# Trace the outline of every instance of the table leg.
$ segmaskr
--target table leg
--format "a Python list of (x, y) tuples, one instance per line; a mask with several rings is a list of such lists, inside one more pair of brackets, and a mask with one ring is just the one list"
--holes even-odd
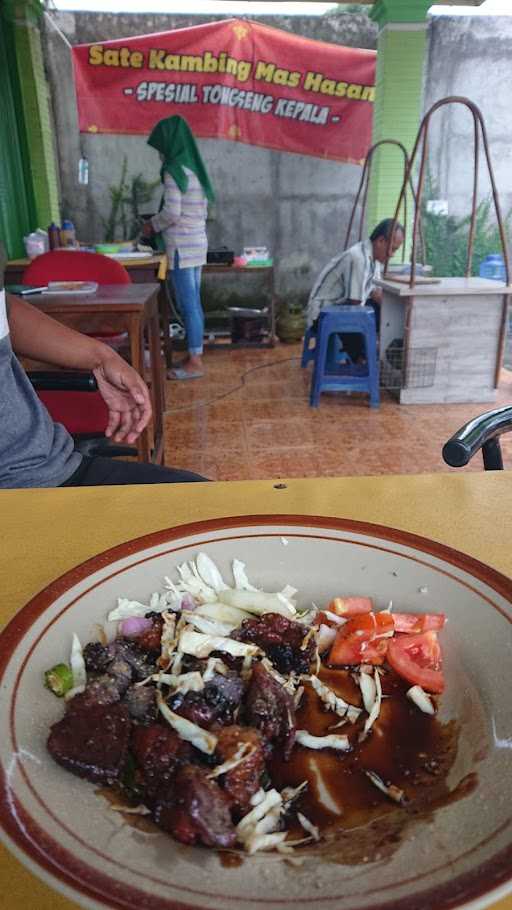
[(160, 281), (160, 288), (158, 298), (159, 313), (163, 339), (163, 345), (166, 368), (171, 369), (173, 365), (172, 350), (172, 340), (170, 336), (170, 304), (168, 287), (166, 280)]
[[(131, 314), (129, 320), (129, 332), (131, 364), (143, 379), (144, 377), (143, 340), (143, 321), (140, 314)], [(138, 457), (139, 461), (150, 462), (151, 452), (149, 432), (149, 428), (146, 428), (137, 440)]]
[(154, 445), (153, 461), (164, 463), (163, 451), (163, 415), (165, 408), (165, 398), (164, 365), (161, 350), (159, 312), (156, 305), (147, 323), (148, 329), (151, 364), (153, 411)]
[(275, 344), (276, 336), (276, 300), (275, 296), (274, 273), (272, 268), (269, 275), (270, 283), (270, 301), (269, 305), (270, 309), (269, 329), (270, 333), (269, 343), (272, 348)]

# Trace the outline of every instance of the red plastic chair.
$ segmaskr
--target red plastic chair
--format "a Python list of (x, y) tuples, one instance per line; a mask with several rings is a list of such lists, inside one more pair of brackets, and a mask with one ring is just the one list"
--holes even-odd
[[(113, 445), (107, 441), (104, 435), (108, 418), (108, 412), (92, 374), (64, 371), (52, 372), (30, 371), (28, 375), (39, 397), (47, 408), (53, 420), (64, 425), (70, 434), (74, 436), (78, 448), (84, 453), (96, 455), (132, 455), (137, 453), (134, 447)], [(99, 284), (131, 284), (130, 275), (121, 263), (100, 254), (81, 251), (56, 250), (40, 255), (30, 263), (23, 275), (23, 285), (42, 285), (52, 281), (82, 280), (95, 281)], [(95, 332), (95, 336), (113, 344), (118, 340), (124, 339), (124, 335), (102, 335)]]
[[(44, 285), (51, 281), (93, 281), (99, 284), (126, 284), (131, 283), (130, 275), (123, 265), (115, 260), (101, 254), (82, 251), (55, 250), (41, 255), (32, 260), (23, 275), (22, 283), (26, 285)], [(95, 332), (94, 336), (115, 346), (125, 340), (125, 335)]]
[(108, 410), (97, 388), (96, 380), (93, 374), (88, 372), (68, 371), (36, 371), (28, 374), (40, 399), (47, 408), (54, 420), (62, 423), (74, 438), (76, 447), (83, 454), (113, 457), (118, 456), (137, 456), (137, 449), (132, 446), (110, 442), (104, 434), (108, 418)]
[(94, 281), (100, 284), (126, 284), (131, 283), (130, 275), (123, 265), (115, 260), (101, 254), (82, 251), (55, 250), (43, 254), (35, 258), (26, 269), (23, 276), (23, 284), (41, 285), (46, 284), (50, 281), (68, 281), (77, 280)]

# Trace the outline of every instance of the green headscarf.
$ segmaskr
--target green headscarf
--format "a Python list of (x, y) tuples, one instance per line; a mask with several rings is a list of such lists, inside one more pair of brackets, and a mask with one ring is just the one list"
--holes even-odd
[(188, 124), (184, 118), (178, 115), (160, 120), (153, 129), (147, 143), (163, 155), (163, 161), (160, 173), (163, 183), (165, 171), (172, 176), (181, 192), (185, 192), (188, 185), (188, 179), (183, 167), (188, 168), (195, 173), (209, 201), (214, 202), (215, 195), (193, 134)]

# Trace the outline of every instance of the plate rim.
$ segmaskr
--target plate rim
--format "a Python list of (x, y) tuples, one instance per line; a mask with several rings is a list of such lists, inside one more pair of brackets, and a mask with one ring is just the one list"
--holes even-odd
[[(484, 583), (501, 596), (512, 602), (512, 579), (485, 563), (446, 544), (398, 528), (354, 519), (300, 514), (273, 513), (208, 519), (172, 526), (127, 540), (97, 553), (60, 575), (34, 595), (30, 599), (0, 632), (0, 681), (8, 665), (13, 644), (17, 644), (32, 625), (56, 599), (94, 573), (136, 553), (182, 538), (240, 527), (249, 528), (280, 525), (347, 532), (381, 539), (425, 553), (456, 567)], [(512, 843), (476, 867), (443, 884), (425, 889), (390, 901), (385, 898), (377, 904), (373, 902), (360, 910), (413, 910), (429, 906), (429, 895), (439, 910), (474, 906), (485, 907), (494, 900), (493, 895), (512, 885)], [(51, 862), (46, 854), (30, 852), (27, 848), (27, 840), (14, 824), (9, 814), (3, 814), (0, 824), (4, 840), (18, 860), (52, 887), (55, 881), (72, 891), (77, 902), (85, 897), (102, 903), (102, 897), (96, 889), (98, 879), (116, 883), (110, 874), (96, 870), (94, 891), (61, 866)], [(172, 899), (165, 905), (174, 910), (198, 910), (205, 899), (198, 895), (193, 904)], [(6, 784), (4, 770), (0, 766), (0, 805), (5, 803)], [(106, 907), (127, 907), (126, 902), (116, 903), (110, 896)], [(144, 892), (129, 886), (130, 894), (143, 896)], [(499, 609), (503, 616), (512, 622), (512, 615)], [(340, 898), (320, 898), (330, 903)], [(28, 816), (29, 820), (39, 828), (37, 821)], [(460, 893), (461, 897), (454, 896), (454, 890)], [(484, 877), (487, 884), (482, 886)]]

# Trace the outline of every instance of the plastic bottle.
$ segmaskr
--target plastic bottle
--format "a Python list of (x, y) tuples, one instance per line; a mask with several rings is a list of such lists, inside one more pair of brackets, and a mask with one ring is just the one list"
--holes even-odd
[(75, 228), (73, 224), (70, 220), (63, 220), (60, 234), (61, 244), (62, 247), (72, 247), (76, 246), (76, 235)]
[(501, 254), (489, 254), (481, 263), (479, 271), (479, 276), (483, 278), (504, 282), (506, 277), (504, 260)]
[(48, 229), (49, 250), (53, 250), (59, 248), (61, 244), (61, 240), (60, 229), (58, 225), (52, 222)]

